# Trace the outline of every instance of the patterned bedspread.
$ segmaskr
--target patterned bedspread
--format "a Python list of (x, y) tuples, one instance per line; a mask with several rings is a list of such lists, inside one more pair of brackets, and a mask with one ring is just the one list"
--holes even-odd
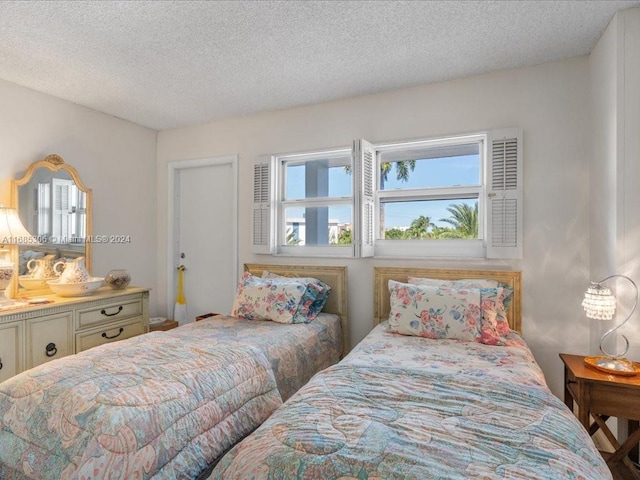
[(256, 428), (282, 403), (269, 362), (263, 352), (251, 346), (237, 342), (214, 343), (184, 336), (179, 341), (167, 332), (158, 332), (98, 347), (36, 367), (0, 384), (0, 478), (69, 479), (193, 479), (235, 442)]
[(282, 324), (270, 321), (247, 320), (226, 316), (216, 316), (202, 321), (191, 323), (169, 332), (173, 335), (221, 343), (232, 341), (254, 346), (264, 352), (271, 363), (278, 387), (283, 400), (288, 399), (292, 394), (309, 381), (312, 376), (319, 371), (338, 362), (342, 351), (342, 336), (340, 320), (336, 315), (321, 313), (309, 324)]
[(551, 393), (529, 349), (516, 334), (511, 334), (510, 346), (501, 347), (447, 340), (432, 340), (388, 334), (381, 324), (340, 363), (318, 374), (255, 432), (231, 450), (214, 469), (210, 479), (322, 478), (397, 479), (587, 479), (599, 480), (612, 478), (608, 468), (581, 425), (561, 401)]

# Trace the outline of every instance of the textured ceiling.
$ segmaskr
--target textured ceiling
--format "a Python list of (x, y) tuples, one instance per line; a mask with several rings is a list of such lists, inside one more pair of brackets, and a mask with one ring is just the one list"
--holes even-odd
[(5, 1), (0, 1), (0, 78), (155, 129), (166, 129), (269, 110), (275, 110), (547, 62), (589, 53), (617, 10), (640, 5), (640, 1), (166, 1)]

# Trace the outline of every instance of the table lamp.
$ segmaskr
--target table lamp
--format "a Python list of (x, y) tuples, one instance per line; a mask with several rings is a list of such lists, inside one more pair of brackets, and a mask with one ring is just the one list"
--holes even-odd
[(12, 305), (15, 302), (7, 297), (6, 290), (10, 284), (17, 265), (12, 261), (11, 254), (11, 250), (4, 247), (8, 246), (30, 244), (38, 244), (37, 240), (28, 232), (21, 222), (16, 209), (5, 207), (0, 204), (0, 291), (2, 291), (2, 296), (0, 296), (0, 308)]
[(598, 357), (586, 357), (584, 361), (587, 365), (611, 374), (626, 375), (633, 375), (637, 374), (634, 364), (624, 357), (629, 348), (629, 342), (626, 336), (620, 335), (625, 342), (624, 350), (619, 353), (610, 353), (604, 346), (605, 340), (619, 329), (630, 319), (636, 308), (638, 301), (638, 288), (635, 282), (627, 276), (621, 275), (612, 275), (598, 282), (592, 282), (585, 293), (582, 305), (588, 318), (600, 320), (612, 320), (616, 310), (616, 299), (610, 289), (602, 284), (607, 281), (614, 278), (622, 278), (628, 280), (634, 288), (634, 304), (626, 318), (622, 322), (605, 332), (601, 337), (599, 347), (604, 356)]

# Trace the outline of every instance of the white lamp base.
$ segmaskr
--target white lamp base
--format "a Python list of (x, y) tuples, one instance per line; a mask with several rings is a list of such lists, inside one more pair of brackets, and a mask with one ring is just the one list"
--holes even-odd
[[(0, 306), (5, 306), (13, 304), (14, 302), (6, 296), (6, 289), (9, 287), (14, 270), (13, 264), (9, 263), (4, 259), (0, 258), (0, 293), (1, 291), (0, 300)], [(0, 255), (4, 253), (4, 249), (0, 249)]]

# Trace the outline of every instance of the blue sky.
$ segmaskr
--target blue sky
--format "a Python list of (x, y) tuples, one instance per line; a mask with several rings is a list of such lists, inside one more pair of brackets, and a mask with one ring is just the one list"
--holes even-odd
[[(389, 173), (388, 178), (384, 185), (384, 190), (411, 188), (434, 187), (457, 185), (477, 185), (481, 183), (479, 177), (480, 173), (478, 155), (470, 155), (422, 160), (418, 160), (414, 171), (410, 172), (408, 182), (397, 181), (396, 176), (395, 165)], [(462, 200), (445, 200), (428, 202), (407, 202), (388, 204), (385, 209), (385, 227), (408, 227), (412, 221), (422, 215), (429, 216), (434, 223), (445, 226), (439, 219), (450, 217), (447, 207), (454, 203), (462, 203)], [(347, 196), (351, 194), (351, 176), (346, 174), (342, 167), (330, 168), (329, 185), (329, 195), (334, 196)], [(287, 198), (304, 198), (305, 194), (304, 175), (304, 167), (288, 167)], [(350, 222), (349, 207), (336, 207), (330, 209), (330, 218), (337, 218), (343, 223)], [(289, 216), (302, 216), (303, 209), (290, 209)], [(476, 200), (467, 200), (471, 205), (475, 204)]]

